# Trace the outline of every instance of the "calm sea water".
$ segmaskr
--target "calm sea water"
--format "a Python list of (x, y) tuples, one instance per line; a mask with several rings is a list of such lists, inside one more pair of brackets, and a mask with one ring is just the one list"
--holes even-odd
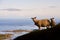
[(30, 26), (31, 25), (27, 26), (10, 26), (4, 25), (6, 26), (0, 26), (0, 31), (9, 30), (20, 30), (18, 29), (23, 30), (29, 30), (38, 29), (37, 26), (32, 26), (34, 25)]

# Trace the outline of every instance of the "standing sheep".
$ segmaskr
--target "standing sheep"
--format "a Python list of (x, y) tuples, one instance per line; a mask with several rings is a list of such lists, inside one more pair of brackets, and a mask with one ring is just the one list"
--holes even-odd
[(51, 27), (54, 27), (56, 24), (54, 18), (49, 19), (51, 20), (51, 24), (50, 22)]
[(38, 26), (39, 30), (41, 26), (42, 27), (46, 27), (49, 28), (50, 24), (50, 21), (48, 19), (44, 19), (40, 20), (36, 19), (36, 17), (32, 18), (32, 19), (36, 26)]

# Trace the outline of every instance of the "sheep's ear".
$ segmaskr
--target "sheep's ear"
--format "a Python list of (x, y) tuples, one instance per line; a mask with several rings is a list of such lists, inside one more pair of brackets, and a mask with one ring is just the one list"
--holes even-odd
[(54, 17), (53, 17), (49, 19), (54, 19)]
[(53, 19), (55, 18), (50, 18)]
[(34, 18), (36, 18), (35, 16)]
[(32, 17), (31, 19), (33, 19)]

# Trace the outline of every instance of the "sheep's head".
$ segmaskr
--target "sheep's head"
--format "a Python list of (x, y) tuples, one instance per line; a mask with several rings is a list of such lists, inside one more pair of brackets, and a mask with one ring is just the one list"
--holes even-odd
[(51, 18), (51, 20), (53, 19), (55, 18)]
[(32, 17), (34, 18), (30, 18), (32, 19), (36, 19), (36, 17)]

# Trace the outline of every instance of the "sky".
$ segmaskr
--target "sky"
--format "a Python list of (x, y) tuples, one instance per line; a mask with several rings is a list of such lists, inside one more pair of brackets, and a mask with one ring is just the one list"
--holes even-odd
[(24, 18), (36, 17), (34, 16), (36, 16), (44, 18), (47, 17), (45, 18), (52, 17), (56, 17), (60, 18), (60, 0), (0, 0), (0, 18), (19, 18), (17, 19), (25, 17)]

